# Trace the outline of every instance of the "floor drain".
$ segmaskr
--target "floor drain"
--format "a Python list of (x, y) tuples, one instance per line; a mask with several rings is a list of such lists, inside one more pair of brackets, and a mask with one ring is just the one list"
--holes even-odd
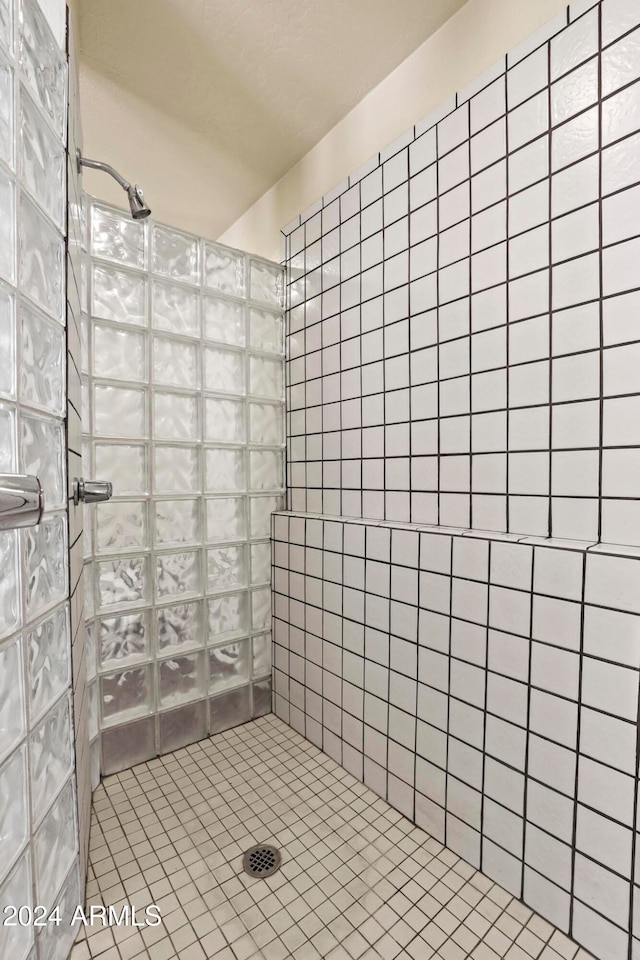
[(279, 850), (272, 846), (266, 845), (255, 845), (245, 852), (243, 859), (243, 868), (245, 872), (251, 876), (265, 878), (270, 876), (276, 872), (280, 867), (281, 863), (281, 856)]

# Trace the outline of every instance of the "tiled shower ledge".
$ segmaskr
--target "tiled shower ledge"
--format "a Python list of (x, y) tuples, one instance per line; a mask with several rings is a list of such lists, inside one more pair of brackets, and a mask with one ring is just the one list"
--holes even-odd
[(294, 518), (309, 519), (322, 521), (397, 529), (427, 533), (466, 537), (504, 542), (519, 543), (617, 556), (640, 557), (640, 546), (624, 545), (591, 541), (542, 537), (488, 530), (413, 523), (390, 520), (383, 520), (304, 512), (303, 511), (278, 511), (273, 515)]
[[(71, 960), (210, 960), (286, 960), (502, 960), (591, 960), (590, 955), (519, 901), (407, 820), (322, 752), (272, 714), (105, 779), (94, 795), (87, 904), (134, 905), (141, 913), (150, 902), (160, 906), (163, 925), (140, 929), (129, 926), (87, 928), (72, 950)], [(241, 853), (255, 842), (272, 842), (284, 853), (282, 869), (269, 879), (255, 879), (241, 872)]]

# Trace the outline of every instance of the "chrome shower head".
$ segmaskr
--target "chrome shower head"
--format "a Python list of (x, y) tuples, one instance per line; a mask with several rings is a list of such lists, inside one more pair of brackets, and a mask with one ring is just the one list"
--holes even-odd
[(127, 192), (131, 214), (133, 219), (137, 220), (146, 218), (150, 215), (151, 211), (144, 199), (142, 190), (136, 185), (132, 185), (113, 168), (109, 164), (99, 161), (89, 159), (82, 156), (78, 148), (76, 155), (78, 171), (84, 166), (104, 171), (114, 178), (123, 189)]
[(151, 212), (150, 208), (145, 203), (142, 190), (136, 185), (130, 185), (127, 190), (130, 208), (133, 219), (138, 220), (143, 219), (149, 216)]

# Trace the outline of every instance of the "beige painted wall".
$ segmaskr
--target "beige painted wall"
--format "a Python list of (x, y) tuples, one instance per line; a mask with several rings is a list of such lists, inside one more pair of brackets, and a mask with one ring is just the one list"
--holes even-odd
[[(240, 172), (237, 163), (224, 159), (224, 148), (216, 151), (217, 170), (223, 169), (224, 191), (220, 187), (220, 177), (212, 175), (212, 143), (179, 123), (97, 71), (80, 56), (80, 88), (85, 152), (89, 156), (109, 163), (127, 179), (140, 185), (151, 208), (154, 219), (214, 240), (219, 230), (219, 221), (230, 223), (233, 207), (231, 201)], [(84, 187), (90, 194), (121, 207), (127, 207), (126, 196), (118, 185), (104, 173), (85, 168), (83, 177)]]
[(566, 6), (566, 0), (469, 0), (460, 10), (375, 88), (300, 161), (219, 238), (223, 242), (275, 260), (280, 260), (280, 228), (386, 145), (428, 114)]

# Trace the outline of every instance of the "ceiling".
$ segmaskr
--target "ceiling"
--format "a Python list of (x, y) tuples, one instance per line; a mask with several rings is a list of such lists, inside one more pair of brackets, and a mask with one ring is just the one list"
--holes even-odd
[(218, 236), (297, 162), (376, 85), (462, 6), (465, 0), (80, 0), (80, 56), (88, 71), (139, 104), (141, 123), (126, 131), (130, 150), (139, 157), (153, 148), (144, 109), (166, 121), (167, 128), (184, 131), (186, 144), (192, 136), (210, 148), (209, 173), (224, 201), (219, 204)]

